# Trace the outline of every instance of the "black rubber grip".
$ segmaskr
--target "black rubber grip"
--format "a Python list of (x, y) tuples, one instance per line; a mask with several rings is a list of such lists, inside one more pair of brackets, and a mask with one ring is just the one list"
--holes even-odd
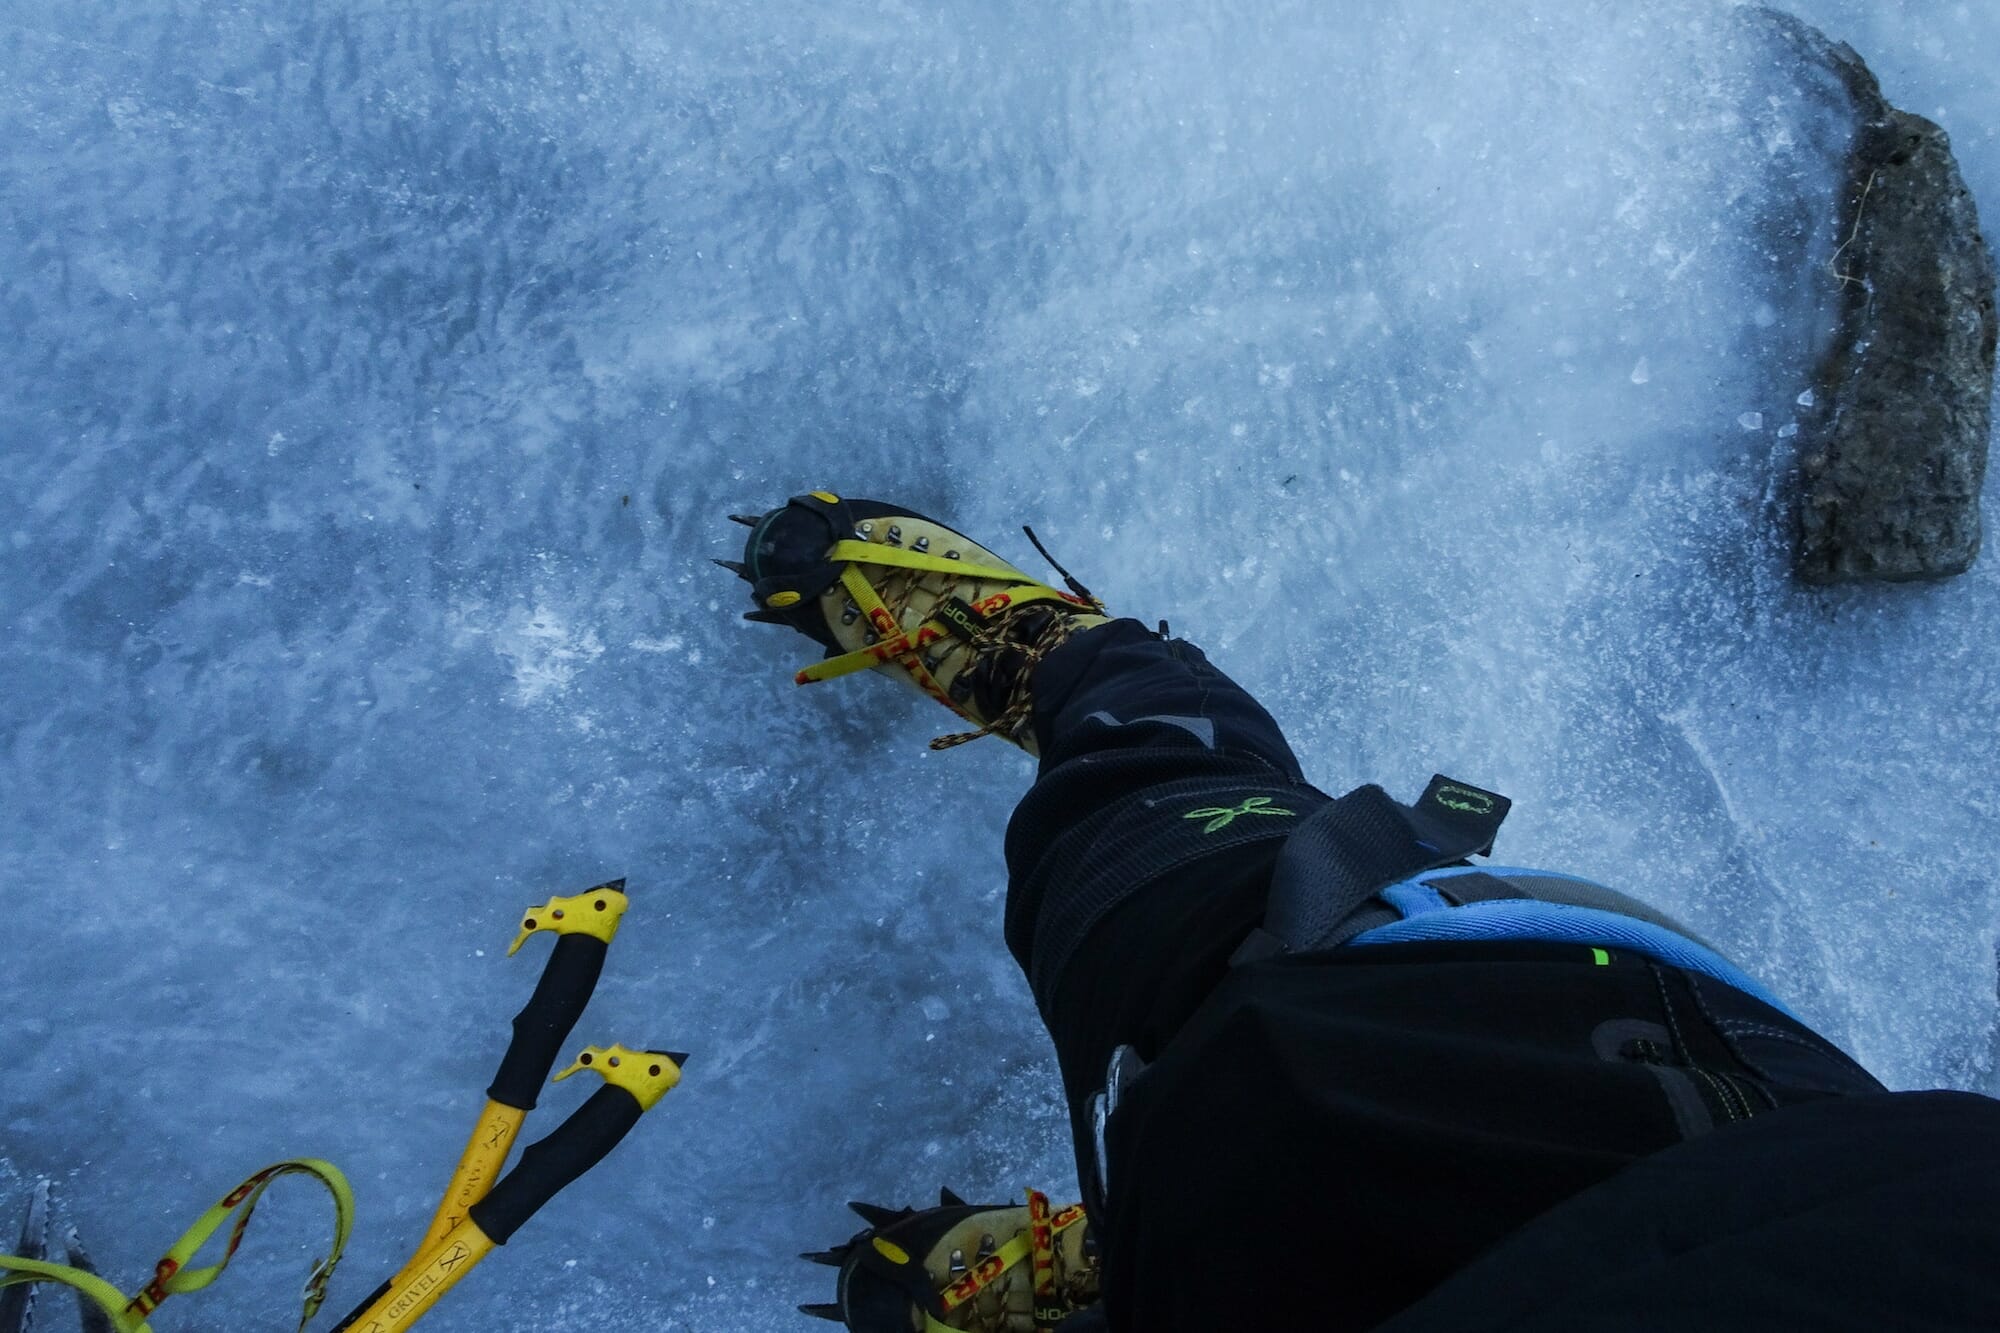
[(361, 1315), (388, 1293), (395, 1279), (391, 1278), (385, 1280), (371, 1293), (358, 1304), (330, 1333), (343, 1333), (353, 1325)]
[(551, 1134), (523, 1150), (519, 1161), (468, 1214), (483, 1233), (497, 1244), (503, 1244), (546, 1202), (608, 1154), (637, 1123), (643, 1111), (637, 1099), (623, 1088), (606, 1084)]
[(530, 1001), (513, 1019), (513, 1037), (487, 1094), (495, 1102), (525, 1111), (532, 1110), (556, 1060), (592, 994), (603, 967), (608, 945), (586, 933), (559, 936)]

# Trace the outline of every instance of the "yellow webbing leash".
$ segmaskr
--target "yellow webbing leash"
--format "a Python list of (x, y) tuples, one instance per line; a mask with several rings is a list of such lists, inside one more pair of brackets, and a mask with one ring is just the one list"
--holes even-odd
[[(331, 1194), (335, 1208), (335, 1234), (329, 1256), (316, 1262), (303, 1291), (303, 1311), (298, 1327), (302, 1330), (324, 1303), (326, 1289), (351, 1233), (354, 1205), (352, 1190), (338, 1167), (319, 1159), (294, 1159), (268, 1166), (244, 1181), (196, 1220), (156, 1264), (154, 1279), (132, 1299), (131, 1308), (141, 1315), (150, 1315), (168, 1296), (206, 1288), (225, 1270), (233, 1258), (262, 1195), (274, 1181), (288, 1175), (307, 1175), (319, 1181)], [(230, 1217), (235, 1216), (222, 1261), (207, 1267), (190, 1269), (185, 1266)]]
[[(57, 1282), (71, 1287), (102, 1308), (117, 1333), (151, 1333), (146, 1320), (169, 1296), (207, 1287), (229, 1266), (265, 1189), (278, 1179), (295, 1173), (311, 1176), (327, 1188), (335, 1205), (335, 1234), (329, 1256), (316, 1262), (303, 1291), (303, 1311), (298, 1327), (302, 1331), (320, 1308), (351, 1231), (354, 1205), (351, 1187), (337, 1167), (319, 1159), (293, 1159), (266, 1167), (240, 1183), (206, 1212), (157, 1260), (153, 1278), (129, 1300), (105, 1279), (71, 1266), (0, 1255), (0, 1267), (13, 1275), (0, 1280), (0, 1288), (28, 1282)], [(234, 1216), (222, 1260), (202, 1268), (186, 1267), (221, 1226)]]
[(0, 1277), (0, 1288), (37, 1283), (51, 1282), (69, 1286), (94, 1303), (103, 1311), (115, 1333), (151, 1333), (150, 1327), (140, 1317), (127, 1312), (127, 1297), (102, 1277), (70, 1266), (0, 1254), (0, 1269), (9, 1272), (10, 1276)]

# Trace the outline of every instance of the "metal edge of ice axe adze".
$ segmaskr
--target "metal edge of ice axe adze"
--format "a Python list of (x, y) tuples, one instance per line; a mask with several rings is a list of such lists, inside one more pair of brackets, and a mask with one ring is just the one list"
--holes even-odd
[[(51, 1183), (44, 1177), (33, 1182), (20, 1236), (14, 1254), (24, 1259), (41, 1260), (46, 1258)], [(25, 1284), (0, 1289), (0, 1333), (23, 1333), (28, 1327), (35, 1304), (35, 1286)]]
[[(76, 1226), (71, 1225), (64, 1228), (65, 1263), (83, 1273), (96, 1275), (98, 1270), (82, 1242)], [(88, 1301), (79, 1298), (81, 1333), (115, 1333), (111, 1320), (105, 1311)]]
[[(39, 1261), (48, 1259), (48, 1236), (53, 1222), (52, 1183), (45, 1177), (34, 1182), (15, 1256)], [(33, 1319), (39, 1287), (25, 1283), (0, 1290), (0, 1333), (26, 1333), (35, 1326)], [(62, 1227), (64, 1263), (82, 1273), (97, 1276), (97, 1271), (74, 1224)], [(81, 1333), (117, 1333), (111, 1320), (104, 1310), (78, 1292)]]

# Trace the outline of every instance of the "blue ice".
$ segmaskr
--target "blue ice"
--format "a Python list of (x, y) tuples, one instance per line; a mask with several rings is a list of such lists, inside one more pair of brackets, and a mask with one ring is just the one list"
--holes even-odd
[[(1066, 6), (750, 3), (80, 0), (0, 6), (0, 743), (1, 1155), (52, 1178), (105, 1269), (135, 1283), (192, 1212), (262, 1162), (312, 1152), (353, 1173), (363, 1221), (329, 1311), (362, 1296), (420, 1234), (545, 945), (503, 958), (521, 906), (624, 873), (635, 904), (577, 1040), (690, 1049), (688, 1078), (621, 1148), (446, 1300), (426, 1328), (763, 1331), (831, 1288), (792, 1254), (848, 1235), (844, 1202), (1074, 1188), (1051, 1052), (999, 933), (1002, 828), (1031, 768), (998, 742), (929, 755), (943, 712), (876, 679), (793, 689), (809, 645), (739, 621), (726, 515), (822, 485), (953, 516), (1025, 563), (1024, 520), (1117, 611), (1172, 622), (1270, 703), (1323, 788), (1376, 780), (1409, 797), (1439, 768), (1513, 796), (1504, 856), (1609, 881), (1681, 916), (1894, 1085), (1995, 1090), (2000, 565), (1936, 587), (1807, 591), (1790, 582), (1777, 514), (1799, 400), (1825, 335), (1838, 163), (1852, 126), (1725, 3), (1096, 0)], [(2000, 220), (2000, 9), (1914, 0), (1801, 0), (1795, 11), (1863, 50), (1899, 104), (1945, 123), (1988, 221)], [(160, 1328), (287, 1329), (325, 1206), (306, 1188), (275, 1192), (235, 1272), (162, 1313)], [(547, 1095), (530, 1134), (576, 1102), (569, 1083)]]

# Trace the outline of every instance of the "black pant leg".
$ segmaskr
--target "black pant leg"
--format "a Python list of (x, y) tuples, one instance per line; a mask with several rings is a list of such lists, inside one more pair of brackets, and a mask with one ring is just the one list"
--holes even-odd
[(1819, 1098), (1880, 1090), (1864, 1071), (1793, 1020), (1727, 988), (1630, 955), (1599, 966), (1596, 949), (1530, 944), (1416, 945), (1285, 959), (1232, 969), (1228, 959), (1263, 914), (1272, 866), (1290, 828), (1320, 803), (1268, 714), (1193, 648), (1121, 621), (1083, 635), (1049, 658), (1036, 676), (1042, 772), (1009, 827), (1008, 943), (1029, 975), (1062, 1065), (1083, 1176), (1096, 1169), (1084, 1110), (1114, 1045), (1132, 1043), (1152, 1063), (1111, 1125), (1111, 1198), (1102, 1210), (1110, 1327), (1165, 1330), (1289, 1324), (1362, 1328), (1397, 1310), (1542, 1211), (1644, 1156), (1727, 1123)]
[(1038, 778), (1008, 826), (1007, 941), (1030, 982), (1055, 1043), (1074, 1118), (1080, 1121), (1084, 1099), (1101, 1086), (1109, 1053), (1119, 1044), (1134, 1044), (1149, 1058), (1214, 987), (1238, 943), (1262, 918), (1272, 862), (1286, 834), (1327, 796), (1303, 781), (1297, 760), (1270, 714), (1190, 643), (1158, 637), (1135, 621), (1120, 620), (1084, 633), (1050, 656), (1035, 674), (1036, 727), (1043, 757)]

